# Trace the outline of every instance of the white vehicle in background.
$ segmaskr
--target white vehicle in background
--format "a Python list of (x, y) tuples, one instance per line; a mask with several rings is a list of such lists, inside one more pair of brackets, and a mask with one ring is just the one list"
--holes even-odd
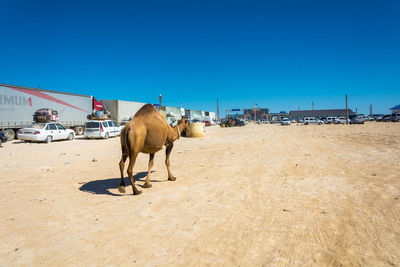
[(116, 122), (111, 120), (90, 120), (85, 123), (84, 138), (88, 139), (91, 138), (100, 138), (107, 139), (114, 136), (119, 136), (123, 127), (119, 126), (118, 126)]
[(291, 121), (287, 118), (283, 118), (281, 121), (281, 125), (291, 125)]
[(327, 117), (326, 120), (325, 124), (326, 123), (327, 124), (331, 124), (335, 123), (335, 119), (336, 121), (337, 117)]
[[(344, 117), (338, 117), (340, 118), (336, 118), (334, 122), (336, 124), (346, 124), (346, 118)], [(350, 122), (350, 120), (347, 121)]]
[(304, 126), (305, 125), (312, 124), (316, 124), (320, 125), (325, 123), (323, 121), (318, 119), (314, 117), (305, 117), (303, 121)]
[(20, 129), (17, 134), (19, 140), (23, 140), (28, 142), (33, 141), (43, 141), (49, 143), (55, 140), (73, 140), (75, 136), (74, 130), (67, 129), (58, 123), (50, 122), (52, 123), (34, 123), (26, 128)]

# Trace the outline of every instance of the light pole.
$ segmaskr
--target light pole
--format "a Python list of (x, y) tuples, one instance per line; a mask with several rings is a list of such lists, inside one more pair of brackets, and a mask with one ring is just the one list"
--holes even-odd
[(161, 111), (162, 101), (162, 94), (159, 95), (159, 101), (160, 109)]

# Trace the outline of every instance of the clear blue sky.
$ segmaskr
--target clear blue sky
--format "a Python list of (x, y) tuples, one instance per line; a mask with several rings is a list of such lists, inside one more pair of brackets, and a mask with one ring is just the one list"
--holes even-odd
[(400, 1), (393, 0), (369, 1), (342, 1), (338, 0), (302, 1), (233, 1), (150, 1), (46, 1), (0, 0), (0, 83), (8, 83), (92, 95), (100, 99), (136, 100), (142, 102), (158, 103), (158, 94), (163, 94), (163, 105), (179, 106), (182, 101), (185, 108), (216, 111), (216, 99), (220, 99), (220, 110), (251, 107), (254, 102), (275, 112), (297, 109), (310, 109), (313, 100), (317, 109), (344, 108), (345, 93), (349, 93), (349, 106), (361, 113), (368, 113), (369, 104), (373, 104), (375, 113), (388, 113), (390, 108), (400, 103)]

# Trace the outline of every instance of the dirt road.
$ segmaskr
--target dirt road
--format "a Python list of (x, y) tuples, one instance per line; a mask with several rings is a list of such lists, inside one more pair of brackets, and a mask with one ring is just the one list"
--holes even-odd
[[(31, 265), (91, 265), (185, 266), (204, 265), (278, 266), (295, 265), (299, 266), (324, 265), (400, 266), (400, 123), (379, 123), (371, 122), (364, 125), (334, 125), (308, 126), (250, 125), (238, 128), (207, 127), (206, 137), (202, 139), (182, 138), (176, 142), (171, 157), (171, 170), (178, 180), (174, 182), (167, 181), (164, 150), (156, 154), (152, 177), (152, 189), (139, 188), (144, 193), (133, 197), (131, 186), (123, 196), (118, 192), (119, 178), (118, 164), (120, 157), (119, 138), (104, 140), (89, 140), (79, 139), (48, 144), (31, 144), (15, 141), (0, 148), (0, 266)], [(147, 171), (148, 155), (140, 154), (134, 169), (138, 186), (142, 185)]]

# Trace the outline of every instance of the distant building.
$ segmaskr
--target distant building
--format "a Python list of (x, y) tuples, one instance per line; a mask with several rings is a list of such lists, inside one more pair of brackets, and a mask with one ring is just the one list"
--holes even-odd
[(186, 108), (185, 113), (185, 115), (191, 120), (197, 119), (203, 121), (205, 116), (205, 112), (200, 110), (187, 110)]
[(269, 113), (268, 116), (268, 121), (271, 122), (275, 122), (280, 121), (284, 118), (287, 118), (288, 116), (288, 114), (284, 111), (279, 112), (281, 113)]
[(400, 105), (398, 105), (390, 109), (392, 112), (392, 114), (399, 113), (400, 111)]
[(205, 117), (204, 118), (212, 123), (216, 123), (215, 122), (217, 118), (216, 119), (216, 114), (214, 112), (210, 112), (206, 111), (205, 113)]
[(172, 117), (173, 117), (177, 120), (181, 119), (182, 117), (182, 109), (180, 108), (167, 106), (163, 106), (162, 105), (161, 110), (165, 112), (165, 116)]
[[(345, 117), (346, 115), (346, 109), (330, 109), (328, 110), (298, 110), (290, 111), (289, 114), (289, 118), (296, 119), (301, 119), (305, 117)], [(349, 116), (351, 115), (355, 115), (357, 114), (350, 109), (348, 109), (348, 112)]]
[(267, 120), (268, 118), (269, 109), (267, 108), (254, 108), (250, 109), (244, 109), (244, 119), (251, 120)]

